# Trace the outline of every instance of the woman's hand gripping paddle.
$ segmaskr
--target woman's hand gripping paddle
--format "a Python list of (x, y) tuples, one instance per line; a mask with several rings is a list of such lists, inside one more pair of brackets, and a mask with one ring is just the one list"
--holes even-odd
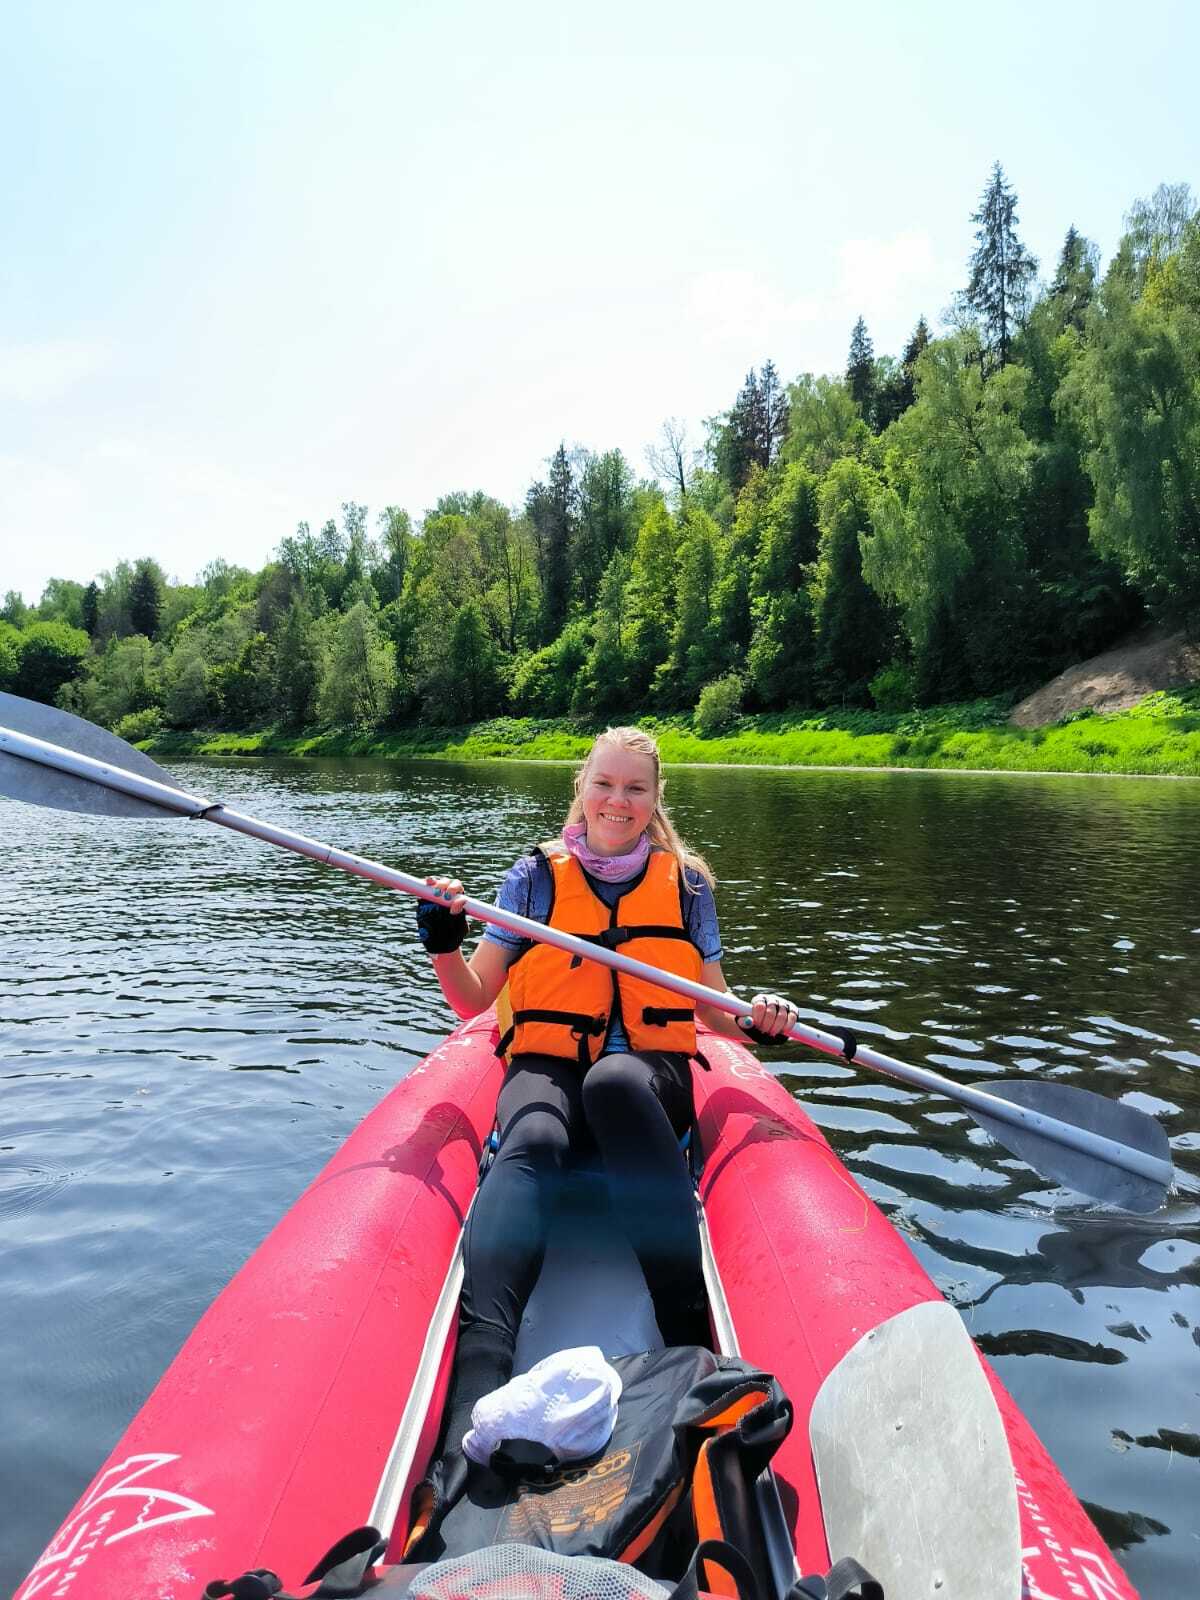
[[(1145, 1215), (1161, 1207), (1174, 1176), (1165, 1132), (1155, 1120), (1133, 1108), (1079, 1088), (1029, 1080), (963, 1086), (924, 1068), (909, 1066), (863, 1045), (850, 1031), (834, 1033), (798, 1023), (787, 1036), (817, 1051), (840, 1057), (948, 1099), (964, 1107), (994, 1137), (1040, 1173), (1097, 1200)], [(429, 902), (445, 899), (423, 880), (252, 818), (176, 788), (165, 770), (118, 737), (63, 711), (0, 692), (0, 793), (31, 803), (94, 814), (143, 818), (182, 817), (210, 821)], [(674, 975), (469, 897), (463, 907), (468, 915), (619, 971), (625, 971), (738, 1018), (750, 1016), (750, 1002)]]

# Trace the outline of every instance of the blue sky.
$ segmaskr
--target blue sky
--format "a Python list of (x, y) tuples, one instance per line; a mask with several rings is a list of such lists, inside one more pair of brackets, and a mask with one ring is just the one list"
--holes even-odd
[(0, 585), (35, 598), (50, 575), (85, 581), (119, 559), (154, 554), (171, 575), (189, 579), (215, 555), (256, 568), (302, 517), (317, 525), (349, 499), (421, 513), (445, 491), (480, 488), (516, 505), (558, 442), (624, 450), (638, 471), (664, 417), (686, 418), (698, 444), (704, 418), (729, 406), (747, 370), (771, 357), (784, 376), (842, 369), (854, 317), (864, 314), (878, 353), (898, 353), (921, 312), (934, 322), (965, 278), (975, 204), (996, 158), (1020, 195), (1021, 234), (1049, 272), (1070, 223), (1112, 253), (1129, 203), (1164, 181), (1200, 184), (1200, 124), (1194, 85), (1200, 10), (1191, 0), (967, 6), (960, 3), (650, 0), (571, 8), (544, 0), (347, 0), (337, 6), (309, 1), (7, 0), (0, 136), (4, 231), (0, 260)]

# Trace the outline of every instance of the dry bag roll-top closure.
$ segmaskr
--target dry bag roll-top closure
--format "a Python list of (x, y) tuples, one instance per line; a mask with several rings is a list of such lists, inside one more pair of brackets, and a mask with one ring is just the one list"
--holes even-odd
[[(497, 1005), (503, 1031), (496, 1052), (509, 1060), (516, 1054), (535, 1053), (574, 1059), (584, 1068), (600, 1056), (617, 996), (631, 1049), (696, 1053), (694, 1008), (682, 998), (645, 979), (609, 969), (548, 945), (536, 944), (523, 951), (509, 970), (506, 1005), (512, 1020), (505, 1026), (504, 1007)], [(701, 956), (685, 930), (682, 895), (685, 890), (678, 861), (670, 851), (653, 849), (642, 878), (611, 909), (594, 893), (578, 860), (564, 849), (539, 847), (552, 875), (553, 898), (547, 925), (697, 983), (702, 973)]]

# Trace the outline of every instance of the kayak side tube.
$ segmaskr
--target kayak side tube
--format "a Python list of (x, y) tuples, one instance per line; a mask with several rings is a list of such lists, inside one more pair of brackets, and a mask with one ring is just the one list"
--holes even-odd
[[(700, 1184), (708, 1234), (740, 1354), (774, 1374), (794, 1404), (796, 1423), (772, 1463), (802, 1572), (826, 1571), (830, 1561), (808, 1428), (814, 1400), (827, 1377), (866, 1333), (922, 1302), (942, 1300), (937, 1289), (906, 1243), (843, 1166), (817, 1126), (782, 1084), (738, 1043), (709, 1035), (702, 1045), (712, 1071), (695, 1074), (699, 1139), (704, 1161)], [(1135, 1592), (1033, 1430), (979, 1351), (1008, 1443), (1019, 1513), (1024, 1592), (1057, 1600), (1134, 1600)], [(970, 1463), (962, 1464), (969, 1511)]]
[[(482, 1147), (492, 1124), (501, 1068), (492, 1053), (494, 1022), (485, 1016), (458, 1028), (369, 1114), (212, 1304), (14, 1597), (22, 1600), (126, 1600), (135, 1595), (164, 1600), (193, 1600), (209, 1581), (264, 1565), (279, 1574), (288, 1588), (299, 1586), (315, 1561), (347, 1531), (366, 1522), (381, 1486), (442, 1288), (459, 1247), (463, 1222), (474, 1195)], [(444, 1393), (448, 1346), (434, 1386)]]

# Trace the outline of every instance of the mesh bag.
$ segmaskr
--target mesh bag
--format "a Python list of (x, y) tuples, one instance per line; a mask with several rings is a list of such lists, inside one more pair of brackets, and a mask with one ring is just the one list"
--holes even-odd
[(587, 1556), (567, 1557), (520, 1543), (504, 1543), (430, 1565), (416, 1575), (406, 1592), (407, 1600), (666, 1600), (672, 1592), (627, 1564)]

